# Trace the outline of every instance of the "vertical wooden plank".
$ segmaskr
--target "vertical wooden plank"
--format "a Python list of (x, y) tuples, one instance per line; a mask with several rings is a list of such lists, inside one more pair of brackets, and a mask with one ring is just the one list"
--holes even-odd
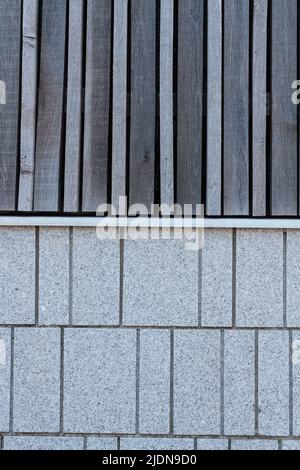
[(156, 4), (155, 0), (132, 0), (131, 5), (131, 109), (130, 132), (130, 183), (129, 198), (131, 204), (137, 203), (144, 204), (149, 208), (154, 201), (154, 178), (155, 156), (155, 74), (156, 30)]
[(16, 194), (18, 146), (18, 126), (19, 104), (20, 56), (21, 24), (21, 0), (2, 0), (0, 3), (0, 80), (4, 83), (6, 104), (0, 104), (0, 210), (7, 211), (16, 209)]
[(224, 215), (249, 215), (249, 210), (249, 2), (244, 0), (224, 0), (224, 163)]
[(84, 142), (82, 202), (82, 210), (86, 212), (95, 212), (99, 204), (107, 202), (107, 183), (108, 161), (110, 83), (111, 22), (111, 0), (88, 0), (87, 9), (87, 30), (85, 107)]
[(252, 155), (252, 216), (266, 216), (266, 92), (267, 70), (267, 28), (268, 6), (268, 0), (256, 0), (253, 4), (253, 35), (252, 58)]
[(178, 121), (177, 128), (177, 203), (182, 204), (201, 204), (202, 144), (203, 80), (203, 0), (181, 0), (178, 4), (178, 104), (177, 117)]
[(66, 0), (43, 0), (42, 15), (42, 28), (40, 73), (38, 107), (38, 115), (36, 149), (36, 164), (34, 194), (34, 211), (57, 211), (59, 207), (59, 193), (61, 148), (62, 142), (62, 129), (63, 107), (66, 28)]
[(113, 67), (113, 111), (112, 146), (112, 203), (117, 209), (119, 202), (119, 197), (126, 196), (126, 130), (127, 108), (127, 33), (128, 11), (128, 0), (115, 0), (114, 5), (114, 12)]
[(22, 56), (22, 91), (21, 114), (20, 162), (19, 192), (18, 207), (18, 211), (32, 211), (33, 207), (33, 194), (34, 176), (35, 154), (36, 124), (37, 66), (37, 50), (38, 46), (37, 42), (38, 28), (38, 0), (24, 0), (23, 5), (23, 37), (22, 41), (23, 45)]
[(68, 62), (68, 77), (66, 127), (65, 158), (64, 191), (64, 212), (77, 212), (79, 209), (80, 186), (81, 146), (82, 104), (82, 71), (83, 49), (83, 25), (84, 13), (83, 8), (84, 4), (84, 0), (72, 0), (69, 4), (69, 33)]
[(208, 40), (207, 63), (207, 134), (206, 183), (206, 214), (212, 216), (216, 216), (221, 215), (221, 199), (222, 177), (222, 0), (211, 0), (207, 2), (208, 13)]
[(297, 107), (291, 102), (291, 85), (297, 75), (297, 0), (291, 0), (273, 0), (272, 5), (272, 108), (271, 112), (272, 130), (272, 215), (290, 216), (297, 215)]
[(174, 136), (173, 129), (173, 52), (174, 8), (174, 0), (161, 0), (160, 25), (160, 173), (161, 195), (161, 202), (170, 205), (174, 204), (174, 161), (173, 140)]

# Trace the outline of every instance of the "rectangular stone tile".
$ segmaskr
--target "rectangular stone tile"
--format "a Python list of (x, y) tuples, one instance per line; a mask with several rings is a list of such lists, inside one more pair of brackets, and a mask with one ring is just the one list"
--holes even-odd
[(96, 433), (135, 433), (136, 411), (136, 331), (120, 329), (69, 329), (65, 331), (64, 369), (65, 373), (64, 388), (64, 432)]
[(125, 241), (124, 279), (123, 312), (123, 323), (129, 325), (181, 326), (198, 324), (198, 263), (199, 253), (195, 251), (187, 251), (183, 241), (167, 240), (148, 240), (144, 241)]
[(4, 441), (4, 450), (83, 450), (83, 437), (74, 437), (52, 436), (5, 436)]
[(39, 231), (39, 323), (49, 325), (62, 324), (68, 324), (69, 320), (69, 228), (45, 228), (41, 227)]
[(73, 310), (72, 314), (73, 320), (73, 324), (80, 325), (114, 325), (119, 323), (119, 297), (120, 275), (120, 255), (119, 242), (114, 240), (98, 240), (95, 228), (90, 229), (75, 228), (73, 234)]
[(263, 435), (276, 436), (289, 435), (289, 336), (287, 331), (260, 331), (258, 334), (258, 381), (259, 433)]
[(278, 442), (277, 440), (255, 439), (247, 439), (243, 440), (232, 440), (231, 445), (231, 449), (234, 450), (261, 450), (259, 451), (268, 450), (278, 450)]
[(87, 450), (117, 450), (117, 438), (103, 437), (88, 437), (87, 440)]
[(236, 322), (237, 326), (251, 327), (278, 327), (283, 325), (283, 232), (279, 230), (238, 230), (236, 240), (236, 311)]
[(295, 450), (299, 451), (300, 449), (300, 440), (283, 440), (281, 449), (284, 450)]
[(0, 227), (0, 324), (34, 324), (35, 320), (35, 228), (22, 228)]
[(11, 365), (11, 330), (8, 328), (0, 328), (0, 432), (5, 432), (9, 431), (10, 402), (10, 387), (11, 371), (10, 373)]
[(288, 230), (287, 235), (287, 264), (286, 268), (287, 274), (287, 290), (286, 297), (287, 307), (286, 305), (287, 313), (287, 325), (290, 327), (300, 327), (300, 291), (299, 287), (300, 281), (300, 232), (297, 230)]
[(255, 434), (255, 339), (255, 335), (253, 331), (224, 331), (224, 431), (226, 435), (248, 435)]
[(169, 430), (169, 417), (170, 411), (169, 407), (170, 399), (170, 332), (166, 330), (142, 330), (140, 333), (140, 380), (139, 403), (139, 429), (141, 433), (154, 434), (168, 434)]
[(60, 350), (61, 336), (59, 328), (17, 328), (15, 331), (14, 350), (14, 390), (13, 413), (13, 428), (14, 432), (29, 432), (33, 433), (46, 432), (59, 432), (60, 410)]
[(195, 435), (193, 434), (216, 435), (220, 434), (220, 364), (221, 360), (220, 353), (220, 331), (174, 331), (174, 433), (179, 434)]
[(204, 244), (202, 252), (202, 274), (201, 313), (201, 325), (204, 327), (222, 326), (226, 327), (232, 325), (232, 230), (210, 230), (205, 230), (204, 237)]
[(223, 451), (228, 450), (228, 440), (226, 439), (198, 439), (197, 442), (197, 450), (221, 450)]
[(292, 335), (292, 370), (293, 388), (292, 392), (293, 398), (293, 431), (294, 435), (300, 436), (300, 331), (294, 331)]
[(182, 438), (134, 438), (121, 438), (120, 445), (120, 450), (194, 450), (194, 439)]

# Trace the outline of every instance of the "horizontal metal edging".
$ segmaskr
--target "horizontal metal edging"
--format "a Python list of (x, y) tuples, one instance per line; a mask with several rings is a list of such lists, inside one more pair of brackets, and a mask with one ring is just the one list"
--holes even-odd
[[(34, 226), (57, 227), (94, 227), (98, 226), (115, 227), (134, 227), (134, 222), (138, 227), (169, 228), (188, 228), (192, 227), (199, 228), (203, 228), (203, 219), (182, 219), (144, 218), (140, 217), (136, 218), (128, 218), (124, 217), (119, 219), (104, 217), (85, 217), (41, 216), (0, 216), (0, 226)], [(204, 218), (204, 228), (214, 228), (218, 229), (229, 228), (252, 229), (300, 229), (300, 219), (265, 219), (243, 218)]]

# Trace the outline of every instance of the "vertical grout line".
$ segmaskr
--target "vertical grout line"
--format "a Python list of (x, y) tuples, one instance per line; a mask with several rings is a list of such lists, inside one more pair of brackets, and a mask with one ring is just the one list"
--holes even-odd
[(2, 435), (0, 435), (0, 450), (3, 450), (4, 448), (4, 436)]
[(139, 434), (139, 418), (140, 398), (140, 329), (137, 329), (136, 334), (136, 434)]
[(83, 441), (83, 450), (87, 450), (87, 436), (84, 436)]
[(124, 239), (120, 239), (120, 266), (119, 295), (119, 325), (122, 326), (123, 320), (123, 298), (124, 278)]
[(236, 229), (233, 229), (232, 232), (232, 327), (235, 328), (236, 326), (236, 243), (237, 233)]
[(39, 282), (40, 260), (40, 231), (39, 227), (36, 227), (35, 232), (35, 326), (37, 326), (39, 322)]
[(120, 450), (120, 437), (118, 437), (117, 440), (117, 450)]
[(281, 452), (282, 448), (282, 441), (280, 438), (278, 441), (278, 450), (280, 450)]
[(197, 450), (197, 438), (194, 438), (194, 450)]
[(61, 355), (60, 362), (61, 360), (60, 369), (60, 432), (63, 433), (63, 421), (64, 405), (63, 400), (64, 402), (64, 328), (61, 328)]
[(293, 420), (294, 413), (293, 412), (293, 359), (293, 333), (290, 329), (289, 334), (289, 430), (290, 436), (293, 436), (294, 431)]
[(287, 232), (283, 230), (283, 325), (286, 329), (287, 325)]
[(73, 227), (70, 227), (69, 230), (69, 325), (73, 325)]
[(228, 450), (231, 451), (231, 445), (232, 443), (230, 438), (228, 441)]
[(258, 369), (259, 361), (258, 355), (259, 353), (258, 346), (258, 332), (259, 331), (255, 330), (255, 435), (258, 436), (259, 430), (259, 406), (258, 385), (259, 373)]
[(202, 258), (203, 248), (199, 250), (198, 265), (198, 327), (201, 327), (202, 323)]
[(14, 327), (12, 328), (11, 329), (11, 352), (10, 369), (11, 373), (10, 378), (10, 405), (9, 424), (9, 431), (13, 433), (13, 414), (14, 394), (14, 349), (15, 335), (15, 331)]
[(174, 430), (174, 332), (173, 328), (170, 332), (170, 402), (169, 429), (169, 434), (173, 436)]
[(221, 329), (221, 334), (220, 338), (221, 344), (220, 343), (221, 348), (221, 352), (220, 375), (220, 432), (221, 436), (224, 436), (224, 391), (225, 393), (224, 386), (224, 359), (225, 361), (224, 354), (224, 329)]

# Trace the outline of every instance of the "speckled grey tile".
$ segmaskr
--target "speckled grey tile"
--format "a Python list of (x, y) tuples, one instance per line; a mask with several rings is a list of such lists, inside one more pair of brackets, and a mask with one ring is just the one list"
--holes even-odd
[(34, 324), (35, 320), (35, 229), (31, 227), (25, 229), (21, 227), (0, 227), (0, 324)]
[(279, 327), (283, 325), (283, 232), (274, 230), (237, 230), (237, 245), (236, 290), (236, 322), (237, 326), (253, 327)]
[(88, 437), (87, 440), (87, 450), (117, 450), (117, 438), (103, 437)]
[(202, 301), (201, 316), (201, 325), (205, 327), (218, 326), (222, 326), (226, 327), (232, 325), (232, 230), (218, 230), (205, 230), (204, 237), (204, 246), (202, 252), (202, 292), (201, 297)]
[(277, 436), (289, 435), (289, 335), (287, 331), (260, 331), (258, 334), (258, 395), (259, 417), (259, 431), (260, 435)]
[(258, 439), (246, 439), (244, 440), (232, 440), (231, 447), (232, 450), (266, 450), (278, 450), (278, 441), (276, 440)]
[(182, 438), (134, 438), (121, 438), (120, 447), (121, 450), (194, 450), (194, 439)]
[(300, 291), (299, 287), (300, 283), (300, 232), (297, 230), (289, 230), (287, 233), (287, 299), (287, 325), (290, 327), (296, 327), (300, 326)]
[(4, 441), (4, 450), (83, 450), (83, 438), (81, 437), (48, 436), (5, 436)]
[(11, 358), (11, 330), (8, 328), (0, 328), (0, 432), (5, 432), (9, 431), (10, 400), (10, 380), (11, 376), (10, 372)]
[(169, 416), (170, 412), (169, 408), (170, 394), (170, 332), (166, 330), (159, 330), (142, 330), (140, 333), (140, 396), (139, 412), (140, 410), (139, 427), (141, 433), (156, 434), (168, 434), (169, 430)]
[(61, 324), (68, 324), (69, 320), (69, 229), (65, 228), (45, 228), (41, 227), (39, 233), (39, 323), (48, 325)]
[(80, 329), (71, 329), (65, 330), (65, 369), (64, 392), (64, 432), (99, 433), (135, 433), (136, 383), (136, 334), (135, 330), (115, 329)]
[(213, 435), (218, 435), (220, 432), (220, 365), (221, 361), (220, 354), (220, 331), (177, 331), (174, 332), (174, 432), (177, 434), (192, 435), (196, 434)]
[(73, 233), (73, 308), (72, 316), (74, 325), (114, 325), (119, 323), (119, 316), (120, 254), (119, 242), (114, 240), (99, 240), (96, 235), (96, 229), (76, 228)]
[(284, 450), (300, 450), (300, 440), (283, 440), (281, 449)]
[(300, 436), (300, 331), (294, 331), (292, 335), (292, 363), (293, 385), (293, 431), (294, 435)]
[(126, 325), (144, 325), (172, 326), (197, 325), (198, 321), (198, 259), (199, 255), (197, 251), (188, 251), (182, 241), (166, 240), (150, 241), (125, 241), (124, 290), (123, 320)]
[(15, 328), (14, 353), (14, 391), (13, 414), (13, 432), (29, 432), (33, 433), (46, 432), (59, 432), (60, 405), (60, 349), (61, 341), (60, 330), (57, 328), (48, 328), (44, 329), (32, 328)]
[(217, 439), (211, 438), (213, 439), (198, 439), (197, 442), (197, 450), (219, 450), (223, 451), (228, 450), (228, 440), (226, 439)]
[(224, 431), (226, 435), (250, 435), (255, 433), (255, 336), (253, 331), (225, 331), (224, 336)]

